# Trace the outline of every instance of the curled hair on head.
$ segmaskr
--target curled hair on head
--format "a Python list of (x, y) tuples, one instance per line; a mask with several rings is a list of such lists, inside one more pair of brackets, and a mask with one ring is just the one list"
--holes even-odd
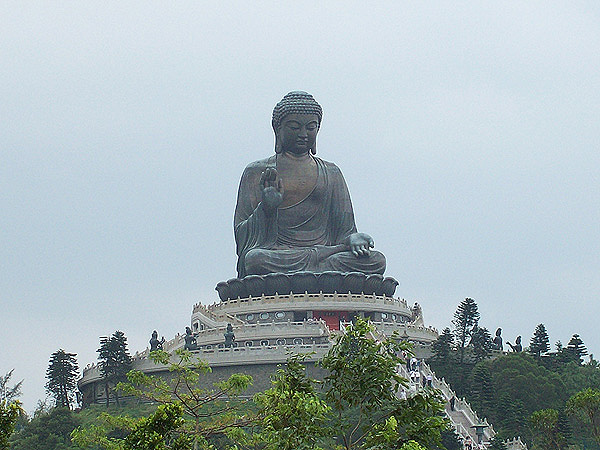
[[(278, 130), (284, 117), (289, 114), (317, 114), (319, 127), (322, 119), (322, 109), (311, 94), (303, 91), (292, 91), (285, 95), (279, 103), (274, 108), (272, 116), (272, 126), (275, 133), (275, 153), (281, 153), (281, 144), (278, 137)], [(314, 148), (311, 148), (311, 153), (316, 155), (316, 142)]]

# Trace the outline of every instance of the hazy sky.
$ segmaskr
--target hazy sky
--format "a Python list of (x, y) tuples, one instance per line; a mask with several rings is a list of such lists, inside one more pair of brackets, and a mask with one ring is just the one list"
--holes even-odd
[(351, 193), (359, 230), (371, 234), (388, 260), (387, 274), (401, 281), (396, 295), (422, 304), (426, 323), (443, 329), (461, 300), (472, 296), (480, 306), (481, 324), (493, 331), (502, 326), (507, 341), (520, 334), (527, 345), (537, 323), (545, 323), (553, 343), (579, 333), (591, 352), (599, 354), (600, 234), (599, 144), (600, 138), (600, 7), (598, 2), (335, 2), (4, 2), (0, 2), (0, 309), (0, 375), (15, 367), (15, 381), (25, 378), (23, 401), (30, 412), (44, 395), (45, 372), (51, 352), (61, 348), (78, 354), (80, 367), (96, 360), (99, 337), (121, 329), (128, 337), (132, 353), (146, 347), (153, 328), (169, 339), (189, 325), (192, 304), (216, 302), (215, 284), (236, 275), (232, 221), (239, 178), (246, 164), (273, 154), (272, 107), (290, 90), (310, 91), (324, 108), (324, 116), (318, 140), (319, 156), (341, 167)]

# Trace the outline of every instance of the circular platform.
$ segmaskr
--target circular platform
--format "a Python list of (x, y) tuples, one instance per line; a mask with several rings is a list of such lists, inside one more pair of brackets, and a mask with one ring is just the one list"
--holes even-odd
[(398, 283), (393, 277), (384, 277), (379, 274), (365, 274), (358, 272), (336, 272), (330, 271), (321, 273), (305, 272), (298, 272), (289, 274), (281, 273), (275, 273), (263, 275), (250, 275), (241, 279), (233, 278), (227, 281), (219, 282), (216, 287), (219, 297), (223, 301), (234, 299), (252, 297), (271, 296), (276, 294), (305, 293), (349, 293), (393, 297)]

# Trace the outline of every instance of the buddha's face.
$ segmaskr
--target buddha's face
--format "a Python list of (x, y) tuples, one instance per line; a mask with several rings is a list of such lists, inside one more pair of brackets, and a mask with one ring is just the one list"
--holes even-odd
[(318, 116), (315, 114), (289, 114), (284, 117), (278, 130), (278, 136), (280, 140), (282, 151), (297, 155), (301, 155), (306, 153), (315, 146), (316, 138), (319, 128)]

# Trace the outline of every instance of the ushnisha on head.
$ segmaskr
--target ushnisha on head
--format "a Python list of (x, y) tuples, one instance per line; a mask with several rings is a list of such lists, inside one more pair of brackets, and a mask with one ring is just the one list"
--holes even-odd
[[(303, 91), (292, 91), (285, 95), (279, 103), (274, 108), (272, 116), (272, 126), (274, 130), (276, 139), (275, 144), (275, 153), (282, 153), (282, 143), (281, 128), (284, 121), (285, 117), (291, 114), (316, 115), (318, 123), (317, 131), (322, 119), (322, 109), (311, 94)], [(312, 154), (316, 154), (316, 141), (310, 149)]]

